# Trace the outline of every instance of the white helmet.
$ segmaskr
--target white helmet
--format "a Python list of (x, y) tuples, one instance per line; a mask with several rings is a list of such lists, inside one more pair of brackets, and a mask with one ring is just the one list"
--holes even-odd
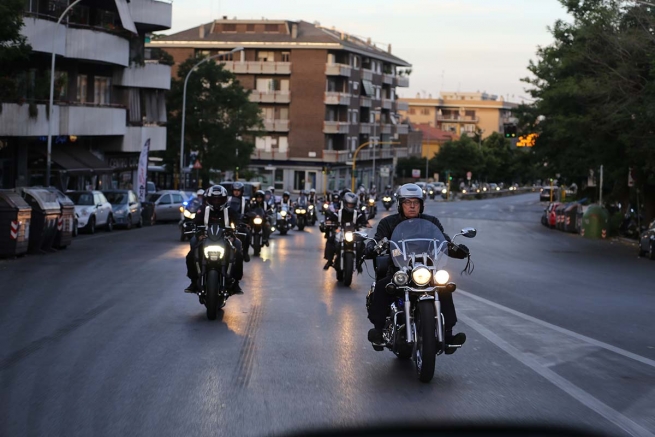
[(199, 196), (204, 196), (204, 190), (200, 189), (198, 191), (197, 189), (196, 195)]
[(219, 210), (223, 210), (227, 205), (228, 194), (226, 189), (220, 185), (216, 185), (209, 188), (205, 197), (207, 203), (212, 209)]

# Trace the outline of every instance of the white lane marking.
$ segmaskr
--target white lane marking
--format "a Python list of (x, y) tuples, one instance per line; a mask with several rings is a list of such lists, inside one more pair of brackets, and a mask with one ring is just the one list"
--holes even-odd
[(537, 360), (522, 352), (499, 337), (490, 330), (465, 315), (459, 315), (458, 318), (498, 347), (514, 358), (587, 407), (613, 423), (633, 436), (648, 437), (654, 437), (652, 433), (637, 423), (607, 405), (554, 372), (540, 364)]
[(577, 333), (547, 322), (509, 308), (462, 290), (458, 289), (458, 293), (470, 298), (506, 312), (526, 320), (540, 325), (585, 342), (592, 345), (606, 349), (615, 353), (653, 367), (655, 367), (655, 361), (620, 348), (611, 345)]

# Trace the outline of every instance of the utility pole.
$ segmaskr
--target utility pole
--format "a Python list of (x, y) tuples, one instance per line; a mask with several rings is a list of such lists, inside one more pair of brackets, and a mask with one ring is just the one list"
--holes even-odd
[(600, 175), (599, 194), (599, 203), (601, 207), (602, 205), (602, 201), (603, 191), (602, 193), (603, 185), (603, 165), (601, 165), (600, 168)]
[(426, 168), (425, 172), (426, 178), (426, 185), (428, 182), (428, 165), (429, 161), (427, 155), (426, 158)]

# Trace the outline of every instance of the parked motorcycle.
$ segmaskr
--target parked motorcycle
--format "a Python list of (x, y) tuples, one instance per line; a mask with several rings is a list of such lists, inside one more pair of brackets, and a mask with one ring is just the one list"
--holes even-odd
[(185, 225), (186, 232), (190, 235), (194, 234), (199, 238), (204, 238), (197, 248), (196, 265), (199, 274), (198, 285), (200, 303), (206, 306), (208, 320), (215, 320), (217, 316), (217, 311), (224, 307), (229, 296), (228, 288), (232, 281), (231, 274), (234, 265), (236, 254), (236, 250), (231, 240), (235, 235), (235, 231), (229, 228), (225, 229), (216, 224), (197, 226), (191, 223)]
[[(390, 241), (375, 242), (377, 254), (390, 253), (392, 261), (398, 270), (393, 276), (392, 282), (386, 286), (387, 292), (395, 297), (395, 301), (391, 304), (383, 332), (384, 346), (373, 346), (377, 350), (383, 350), (385, 346), (401, 359), (413, 358), (418, 378), (423, 382), (429, 382), (434, 376), (436, 356), (445, 352), (446, 348), (459, 346), (446, 344), (443, 320), (438, 292), (453, 293), (456, 289), (456, 284), (449, 281), (450, 276), (445, 269), (449, 248), (456, 245), (448, 242), (442, 232), (433, 223), (423, 219), (409, 219), (402, 222), (395, 228)], [(475, 228), (465, 228), (452, 239), (460, 235), (472, 239), (476, 234)], [(375, 281), (366, 298), (367, 310), (372, 303)]]
[(383, 202), (383, 206), (385, 207), (386, 211), (389, 211), (394, 202), (394, 198), (392, 196), (386, 195), (385, 195), (382, 200)]

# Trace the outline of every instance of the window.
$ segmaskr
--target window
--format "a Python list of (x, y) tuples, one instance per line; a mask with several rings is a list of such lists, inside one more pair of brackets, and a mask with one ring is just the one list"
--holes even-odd
[(77, 4), (70, 12), (70, 22), (77, 24), (90, 25), (90, 8), (87, 6)]
[(351, 114), (351, 123), (358, 123), (358, 119), (359, 113), (358, 115), (358, 110), (353, 110)]
[(284, 170), (282, 169), (276, 169), (275, 171), (274, 180), (275, 178), (274, 185), (276, 190), (283, 190), (284, 188)]
[(114, 13), (109, 11), (103, 10), (97, 10), (97, 20), (98, 26), (106, 28), (111, 30), (115, 29), (115, 19), (116, 17)]
[(327, 63), (331, 65), (335, 64), (336, 63), (336, 59), (335, 55), (330, 53), (327, 57)]
[(303, 190), (305, 187), (305, 171), (294, 171), (294, 190)]
[(264, 107), (266, 108), (261, 108), (262, 118), (265, 120), (273, 120), (275, 117), (274, 112), (275, 114), (275, 109), (272, 107)]
[(183, 198), (180, 194), (174, 194), (172, 195), (173, 199), (173, 203), (176, 204), (180, 204), (182, 203), (184, 199)]
[(409, 114), (414, 115), (416, 112), (415, 108), (410, 108), (409, 110)]
[(232, 23), (224, 23), (223, 26), (223, 32), (227, 33), (230, 32), (236, 32), (236, 24)]
[(281, 107), (283, 108), (279, 108), (278, 117), (279, 120), (288, 120), (289, 118), (289, 108), (287, 107)]
[(171, 204), (171, 198), (170, 194), (165, 194), (167, 195), (162, 196), (159, 203), (161, 205), (167, 205)]
[(281, 61), (284, 62), (290, 62), (290, 52), (282, 52), (281, 55)]
[(56, 77), (55, 84), (55, 88), (56, 98), (59, 100), (67, 100), (68, 94), (68, 72), (56, 71), (55, 75)]
[(270, 51), (259, 51), (257, 54), (257, 60), (261, 62), (273, 62), (274, 60), (274, 52)]
[(111, 78), (107, 77), (95, 77), (94, 82), (94, 103), (102, 105), (105, 104), (110, 104)]
[(81, 103), (85, 103), (87, 101), (88, 85), (87, 81), (88, 79), (86, 75), (78, 75), (77, 80), (77, 101)]
[(430, 115), (430, 109), (428, 108), (422, 108), (421, 111), (421, 115)]
[(276, 24), (265, 24), (265, 26), (264, 31), (268, 33), (275, 33), (279, 32), (279, 26)]

